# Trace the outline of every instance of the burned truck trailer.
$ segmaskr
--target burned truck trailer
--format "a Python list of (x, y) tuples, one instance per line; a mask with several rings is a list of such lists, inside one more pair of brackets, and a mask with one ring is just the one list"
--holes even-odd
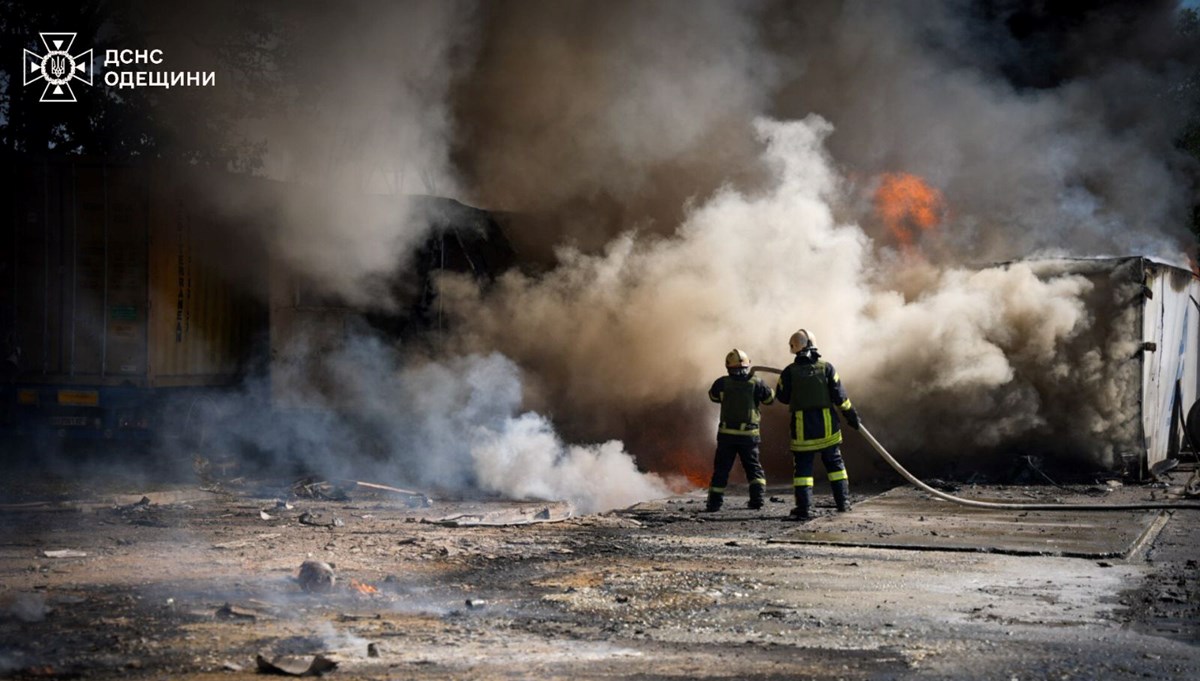
[(1185, 421), (1197, 400), (1200, 370), (1200, 280), (1189, 270), (1145, 257), (1127, 257), (1022, 261), (1042, 278), (1063, 276), (1084, 277), (1090, 284), (1081, 301), (1086, 307), (1088, 330), (1067, 340), (1058, 357), (1059, 367), (1045, 376), (1022, 376), (1038, 390), (1046, 425), (1019, 449), (1044, 452), (1066, 462), (1084, 462), (1134, 478), (1142, 478), (1153, 465), (1177, 455), (1183, 447), (1191, 448), (1185, 432)]
[(251, 249), (251, 241), (234, 247), (226, 238), (241, 231), (237, 225), (225, 224), (199, 201), (193, 172), (160, 164), (116, 164), (82, 158), (6, 162), (1, 185), (7, 210), (0, 222), (0, 323), (3, 375), (0, 381), (0, 429), (18, 435), (113, 439), (147, 439), (163, 422), (164, 397), (195, 394), (236, 384), (267, 325), (266, 310), (244, 272), (236, 274), (229, 269), (230, 253)]
[(385, 311), (349, 305), (274, 252), (270, 244), (287, 240), (290, 219), (346, 220), (346, 216), (304, 208), (322, 200), (311, 187), (154, 162), (116, 164), (82, 158), (20, 159), (5, 164), (0, 194), (7, 209), (0, 222), (0, 434), (39, 438), (142, 440), (195, 437), (188, 430), (220, 392), (240, 389), (248, 377), (269, 374), (275, 396), (287, 393), (291, 400), (271, 400), (270, 409), (303, 397), (295, 383), (320, 386), (321, 353), (353, 333), (374, 333), (393, 338), (411, 338), (443, 326), (433, 283), (440, 271), (457, 271), (487, 282), (514, 263), (516, 254), (490, 213), (442, 197), (363, 195), (349, 201), (387, 219), (411, 219), (416, 212), (428, 231), (379, 283), (381, 293), (400, 303)]

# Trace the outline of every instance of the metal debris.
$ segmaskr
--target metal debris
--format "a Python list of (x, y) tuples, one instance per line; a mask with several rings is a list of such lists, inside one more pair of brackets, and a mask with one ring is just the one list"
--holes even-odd
[(131, 504), (114, 506), (116, 511), (125, 512), (135, 510), (139, 510), (144, 507), (151, 505), (152, 503), (151, 499), (147, 496), (143, 495), (140, 500)]
[(574, 516), (574, 508), (568, 503), (563, 502), (552, 504), (513, 509), (508, 509), (476, 514), (458, 514), (435, 519), (422, 519), (421, 522), (451, 527), (499, 526), (512, 526), (559, 522), (570, 519)]
[(328, 481), (320, 480), (311, 477), (307, 477), (297, 481), (292, 488), (292, 494), (297, 497), (338, 501), (350, 501), (350, 497), (344, 488), (334, 485)]
[(234, 606), (229, 603), (226, 603), (214, 613), (217, 619), (243, 620), (254, 621), (258, 617), (257, 613)]
[(46, 550), (42, 551), (42, 555), (47, 558), (80, 558), (89, 556), (86, 552), (70, 549), (61, 549), (59, 550)]
[(1167, 458), (1152, 465), (1149, 469), (1150, 476), (1154, 479), (1158, 480), (1179, 466), (1179, 460), (1175, 458)]
[(304, 512), (298, 517), (298, 522), (305, 525), (319, 527), (343, 527), (345, 523), (341, 518), (335, 516), (331, 521), (326, 522), (320, 521), (321, 513), (316, 513)]
[(332, 565), (321, 561), (310, 561), (303, 562), (300, 567), (298, 577), (298, 582), (302, 590), (311, 593), (326, 593), (331, 591), (336, 582), (336, 577)]
[(259, 673), (301, 677), (321, 676), (337, 668), (338, 663), (320, 654), (314, 655), (311, 659), (297, 656), (279, 656), (269, 660), (261, 653), (256, 656), (257, 669)]
[(405, 497), (407, 505), (411, 507), (429, 507), (432, 503), (432, 499), (423, 493), (412, 490), (403, 489), (380, 484), (354, 480), (339, 481), (340, 482), (371, 490), (390, 492)]

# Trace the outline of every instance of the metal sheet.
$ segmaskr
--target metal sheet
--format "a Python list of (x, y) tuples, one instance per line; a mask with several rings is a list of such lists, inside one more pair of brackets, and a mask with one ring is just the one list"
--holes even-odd
[(230, 226), (217, 224), (203, 197), (189, 195), (187, 188), (189, 182), (200, 183), (194, 178), (172, 176), (160, 178), (162, 184), (151, 206), (151, 220), (154, 227), (149, 251), (150, 269), (150, 315), (147, 332), (150, 340), (150, 377), (152, 386), (220, 385), (234, 382), (241, 366), (249, 357), (254, 336), (265, 323), (265, 310), (253, 300), (249, 291), (240, 291), (226, 272), (222, 272), (218, 260), (240, 246), (226, 242)]
[(253, 226), (237, 224), (207, 203), (205, 191), (220, 182), (235, 182), (222, 176), (190, 174), (166, 165), (127, 165), (63, 159), (13, 164), (1, 171), (0, 198), (12, 208), (0, 222), (0, 271), (6, 274), (0, 284), (0, 340), (8, 355), (20, 348), (17, 382), (55, 385), (160, 387), (234, 384), (250, 354), (254, 338), (266, 325), (265, 306), (255, 301), (257, 274), (252, 270), (234, 278), (225, 266), (233, 253), (251, 250), (231, 240), (230, 235), (254, 235)]
[(1200, 300), (1200, 285), (1190, 271), (1159, 265), (1147, 267), (1147, 288), (1154, 295), (1144, 301), (1143, 340), (1155, 343), (1155, 350), (1145, 353), (1143, 367), (1142, 423), (1146, 438), (1146, 462), (1149, 467), (1179, 452), (1181, 433), (1181, 414), (1186, 414), (1196, 399), (1197, 363), (1197, 324), (1198, 312), (1196, 300)]
[[(1142, 542), (1161, 527), (1160, 511), (1096, 512), (1065, 511), (1037, 512), (996, 511), (966, 507), (934, 499), (912, 488), (897, 488), (856, 505), (851, 514), (823, 516), (773, 538), (771, 542), (836, 545), (922, 550), (991, 552), (1019, 555), (1050, 555), (1093, 558), (1121, 558), (1130, 556)], [(1063, 500), (1096, 503), (1096, 498), (1082, 496)], [(973, 493), (970, 498), (984, 498)], [(992, 498), (1002, 497), (998, 491)]]

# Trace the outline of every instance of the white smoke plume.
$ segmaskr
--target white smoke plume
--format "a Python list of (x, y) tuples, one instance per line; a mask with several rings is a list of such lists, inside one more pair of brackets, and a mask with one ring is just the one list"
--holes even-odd
[[(374, 469), (388, 480), (447, 490), (478, 489), (519, 498), (564, 498), (583, 511), (601, 510), (667, 494), (664, 479), (639, 472), (620, 442), (602, 436), (589, 446), (563, 443), (548, 418), (524, 411), (522, 384), (515, 365), (489, 351), (465, 357), (445, 353), (405, 360), (361, 320), (360, 311), (406, 314), (413, 254), (440, 225), (428, 202), (410, 200), (413, 194), (463, 198), (463, 190), (451, 157), (456, 133), (450, 88), (474, 55), (480, 28), (474, 3), (438, 1), (388, 3), (364, 1), (337, 4), (297, 3), (284, 6), (252, 3), (244, 13), (225, 4), (172, 14), (155, 13), (154, 23), (208, 44), (234, 43), (251, 32), (253, 66), (278, 79), (238, 121), (238, 132), (263, 144), (261, 178), (233, 185), (214, 182), (198, 195), (234, 225), (250, 225), (255, 245), (249, 266), (265, 274), (272, 316), (270, 373), (248, 384), (244, 398), (204, 408), (240, 416), (232, 433), (213, 426), (215, 449), (251, 449), (328, 474), (357, 478)], [(704, 131), (665, 125), (651, 136), (626, 141), (631, 150), (670, 133), (680, 140), (665, 143), (664, 156), (691, 145)], [(256, 418), (262, 402), (270, 402), (272, 418)], [(644, 34), (642, 51), (654, 49), (650, 33)], [(234, 73), (230, 80), (262, 74)], [(725, 80), (734, 88), (738, 79), (731, 73)]]
[[(801, 122), (759, 121), (756, 126), (765, 144), (765, 164), (776, 173), (771, 189), (750, 195), (726, 189), (694, 208), (673, 238), (657, 239), (625, 234), (596, 256), (564, 251), (559, 268), (537, 279), (512, 273), (488, 296), (462, 280), (447, 279), (442, 290), (469, 347), (499, 348), (536, 375), (548, 377), (540, 392), (550, 405), (564, 403), (596, 417), (591, 423), (600, 433), (619, 429), (636, 438), (638, 428), (670, 430), (698, 450), (711, 429), (705, 420), (637, 425), (637, 415), (662, 404), (682, 404), (681, 412), (699, 413), (706, 385), (721, 371), (720, 359), (732, 346), (747, 350), (755, 363), (782, 366), (790, 361), (785, 340), (799, 325), (813, 330), (869, 420), (884, 424), (900, 446), (924, 446), (936, 460), (956, 451), (984, 449), (1044, 427), (1046, 408), (1029, 376), (1057, 382), (1094, 383), (1097, 379), (1070, 366), (1065, 344), (1088, 331), (1092, 321), (1082, 298), (1093, 286), (1079, 275), (1039, 278), (1027, 264), (979, 270), (940, 269), (879, 256), (859, 226), (836, 221), (832, 208), (844, 187), (823, 146), (833, 128), (821, 118), (811, 117)], [(1073, 399), (1106, 416), (1129, 404), (1119, 393), (1097, 386)], [(1095, 433), (1098, 441), (1129, 425), (1126, 417)], [(915, 272), (922, 281), (906, 295), (896, 291)]]
[(313, 6), (281, 11), (286, 19), (300, 13), (292, 39), (301, 48), (293, 70), (302, 85), (292, 105), (261, 122), (266, 144), (265, 175), (299, 187), (285, 202), (272, 240), (275, 254), (322, 287), (356, 305), (386, 307), (393, 302), (373, 285), (373, 278), (393, 272), (428, 234), (429, 218), (409, 208), (400, 197), (417, 194), (462, 196), (448, 157), (453, 128), (446, 97), (457, 70), (454, 52), (470, 34), (469, 5), (457, 2), (379, 3), (352, 2), (324, 8), (328, 21), (316, 20)]
[[(757, 364), (784, 365), (787, 336), (801, 325), (814, 331), (868, 420), (929, 463), (959, 461), (1006, 442), (1078, 450), (1107, 466), (1136, 435), (1129, 399), (1128, 338), (1110, 336), (1128, 309), (1099, 313), (1123, 285), (1052, 268), (986, 263), (1035, 255), (1155, 255), (1179, 261), (1193, 167), (1173, 143), (1181, 120), (1160, 103), (1188, 61), (1171, 53), (1171, 3), (1156, 2), (1129, 20), (1125, 2), (1082, 17), (1074, 41), (1036, 32), (1055, 19), (1041, 3), (882, 3), (833, 0), (800, 4), (775, 2), (354, 4), (345, 16), (302, 6), (292, 18), (314, 45), (299, 107), (265, 120), (270, 174), (301, 184), (303, 196), (280, 215), (272, 240), (287, 265), (355, 305), (388, 307), (388, 293), (375, 286), (425, 235), (425, 224), (388, 203), (382, 211), (359, 199), (363, 190), (453, 195), (511, 217), (510, 235), (529, 260), (546, 259), (552, 266), (539, 276), (510, 272), (490, 292), (465, 279), (444, 278), (441, 299), (456, 324), (441, 351), (448, 357), (505, 355), (521, 368), (520, 389), (485, 431), (543, 443), (536, 451), (556, 462), (579, 453), (542, 428), (552, 420), (571, 440), (622, 440), (644, 465), (670, 471), (682, 450), (693, 466), (706, 467), (714, 416), (703, 395), (730, 347), (746, 349)], [(941, 191), (946, 208), (941, 227), (922, 236), (915, 252), (897, 246), (871, 211), (871, 194), (883, 173), (915, 172)], [(430, 364), (429, 376), (381, 369), (370, 352), (360, 359), (379, 376), (448, 384), (439, 409), (473, 414), (453, 358)], [(399, 438), (387, 446), (415, 479), (483, 480), (471, 457), (407, 458)], [(336, 392), (338, 400), (368, 414), (407, 389), (397, 383), (379, 394)], [(504, 461), (534, 450), (489, 446), (475, 450)], [(433, 451), (462, 446), (411, 425)], [(573, 476), (548, 474), (525, 489), (552, 489)], [(783, 431), (777, 407), (767, 432)], [(1062, 435), (1064, 417), (1079, 431)], [(529, 407), (549, 417), (520, 417)]]
[(232, 221), (242, 223), (269, 252), (273, 267), (303, 276), (310, 289), (360, 308), (393, 309), (404, 302), (379, 282), (404, 267), (430, 231), (431, 218), (406, 200), (423, 194), (462, 199), (463, 192), (450, 156), (455, 132), (449, 94), (475, 32), (474, 3), (454, 1), (377, 2), (362, 0), (340, 3), (237, 3), (220, 1), (167, 10), (147, 2), (138, 18), (154, 36), (168, 36), (171, 64), (218, 70), (221, 84), (194, 106), (201, 113), (176, 112), (175, 119), (192, 121), (191, 136), (229, 136), (244, 141), (240, 152), (256, 161), (255, 178), (236, 190), (216, 183), (201, 195)]
[[(757, 72), (734, 89), (700, 57), (685, 74), (688, 96), (663, 99), (681, 77), (672, 65), (692, 39), (662, 30), (664, 50), (630, 70), (619, 67), (619, 54), (636, 53), (640, 27), (620, 8), (604, 14), (604, 30), (571, 57), (590, 67), (577, 78), (554, 77), (555, 70), (504, 52), (502, 34), (472, 76), (523, 102), (516, 106), (466, 107), (469, 136), (461, 155), (475, 192), (509, 210), (532, 212), (525, 229), (558, 248), (553, 270), (536, 276), (511, 274), (490, 294), (461, 281), (446, 281), (442, 295), (457, 314), (463, 348), (500, 348), (528, 371), (531, 398), (574, 436), (621, 435), (644, 459), (670, 468), (680, 448), (703, 466), (714, 418), (702, 395), (728, 349), (739, 346), (764, 365), (787, 363), (786, 338), (798, 325), (813, 329), (868, 418), (929, 466), (970, 466), (995, 446), (1070, 454), (1107, 467), (1137, 443), (1126, 284), (1076, 274), (1066, 265), (985, 267), (990, 262), (1034, 256), (1152, 255), (1183, 263), (1190, 162), (1174, 144), (1180, 118), (1158, 105), (1186, 71), (1171, 23), (1172, 3), (1119, 4), (1060, 19), (1049, 8), (1024, 4), (830, 2), (724, 6), (736, 18), (690, 27)], [(898, 246), (872, 213), (870, 197), (881, 174), (899, 171), (922, 175), (944, 197), (943, 225), (917, 243), (927, 261)], [(631, 149), (619, 140), (649, 138), (668, 121), (686, 131), (704, 127), (711, 109), (684, 102), (717, 102), (733, 124), (674, 148), (665, 166), (659, 143)], [(572, 29), (565, 11), (535, 18), (532, 39)], [(532, 129), (560, 141), (571, 132), (589, 144), (520, 144)], [(522, 63), (520, 83), (497, 80), (494, 68)], [(668, 5), (648, 22), (677, 17), (687, 10)], [(513, 178), (540, 178), (526, 194), (514, 189)], [(534, 98), (520, 98), (529, 82), (544, 86)], [(1074, 27), (1069, 37), (1056, 34), (1059, 19)], [(675, 222), (655, 202), (677, 206)], [(556, 215), (550, 234), (538, 214)], [(557, 116), (563, 101), (573, 102), (569, 117)], [(603, 94), (620, 90), (620, 107)]]
[[(522, 409), (523, 389), (518, 367), (500, 354), (468, 355), (443, 359), (403, 358), (399, 350), (372, 334), (355, 333), (337, 348), (326, 348), (312, 366), (275, 366), (271, 377), (249, 387), (244, 401), (230, 400), (218, 406), (226, 415), (205, 414), (200, 417), (222, 424), (207, 443), (213, 451), (256, 449), (283, 463), (290, 463), (319, 474), (342, 478), (364, 478), (450, 493), (478, 490), (517, 499), (566, 500), (581, 512), (596, 512), (671, 494), (667, 479), (639, 471), (619, 441), (588, 445), (568, 445), (561, 440), (546, 417)], [(251, 406), (264, 398), (261, 393), (284, 385), (290, 399), (276, 401), (279, 411), (256, 414)], [(299, 333), (293, 342), (308, 343), (312, 340)]]

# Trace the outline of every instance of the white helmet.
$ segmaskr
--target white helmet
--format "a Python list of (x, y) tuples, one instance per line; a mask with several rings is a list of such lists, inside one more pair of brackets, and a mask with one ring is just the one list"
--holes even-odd
[(792, 335), (789, 341), (791, 352), (798, 353), (807, 348), (815, 346), (815, 338), (810, 332), (804, 329), (800, 329)]
[(744, 352), (735, 348), (728, 353), (725, 360), (726, 366), (728, 368), (743, 367), (747, 368), (750, 367), (750, 361), (748, 355)]

